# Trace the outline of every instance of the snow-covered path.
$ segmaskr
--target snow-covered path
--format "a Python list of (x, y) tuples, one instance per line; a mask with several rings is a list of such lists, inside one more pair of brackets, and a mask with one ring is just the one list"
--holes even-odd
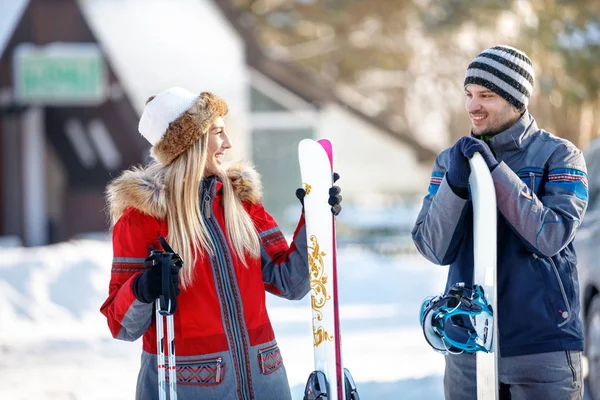
[[(23, 399), (116, 400), (133, 398), (141, 343), (123, 343), (111, 338), (104, 319), (98, 310), (105, 297), (110, 270), (111, 248), (106, 241), (79, 241), (40, 248), (3, 249), (5, 257), (0, 262), (0, 397), (15, 400)], [(428, 347), (422, 337), (418, 321), (418, 311), (422, 297), (442, 291), (445, 269), (430, 264), (417, 255), (393, 258), (377, 256), (358, 248), (343, 248), (339, 253), (340, 295), (344, 365), (352, 371), (363, 399), (443, 399), (441, 376), (443, 369), (443, 358)], [(295, 399), (300, 399), (305, 381), (312, 368), (312, 338), (310, 334), (310, 310), (307, 298), (299, 302), (291, 302), (268, 296), (269, 312), (285, 362)]]

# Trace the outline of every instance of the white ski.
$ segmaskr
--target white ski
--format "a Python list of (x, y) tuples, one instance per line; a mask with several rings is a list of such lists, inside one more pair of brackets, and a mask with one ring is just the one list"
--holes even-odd
[(337, 303), (335, 220), (328, 203), (329, 191), (333, 184), (332, 169), (332, 161), (333, 157), (331, 143), (327, 141), (320, 143), (311, 139), (304, 139), (299, 144), (299, 158), (303, 187), (306, 192), (304, 201), (311, 286), (312, 325), (315, 372), (310, 376), (305, 393), (305, 399), (345, 400), (344, 379), (341, 351), (341, 339), (339, 331), (339, 319)]
[(476, 352), (477, 376), (477, 387), (478, 399), (493, 400), (498, 398), (498, 377), (497, 373), (498, 349), (497, 316), (498, 316), (496, 283), (497, 279), (497, 213), (495, 189), (489, 169), (479, 152), (470, 159), (471, 174), (469, 179), (473, 206), (474, 236), (474, 272), (473, 283), (482, 287), (488, 303), (492, 308), (493, 314), (493, 323), (492, 332), (483, 332), (487, 328), (481, 324), (474, 325), (480, 338), (492, 334), (492, 339), (491, 349), (489, 353), (480, 351)]

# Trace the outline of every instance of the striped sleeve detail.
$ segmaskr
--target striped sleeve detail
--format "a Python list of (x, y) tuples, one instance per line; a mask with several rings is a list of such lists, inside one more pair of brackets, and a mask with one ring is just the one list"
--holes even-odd
[(272, 247), (287, 241), (284, 236), (278, 227), (274, 227), (259, 233), (263, 246), (266, 248)]
[(432, 195), (436, 194), (442, 182), (444, 174), (440, 172), (433, 172), (431, 176), (429, 185), (428, 190), (429, 194)]
[(111, 273), (119, 275), (130, 275), (138, 272), (144, 268), (144, 264), (145, 258), (123, 257), (114, 257), (113, 259)]
[(587, 174), (584, 172), (579, 170), (567, 168), (560, 168), (549, 171), (547, 186), (552, 186), (560, 188), (575, 194), (575, 196), (583, 200), (588, 200), (588, 185)]

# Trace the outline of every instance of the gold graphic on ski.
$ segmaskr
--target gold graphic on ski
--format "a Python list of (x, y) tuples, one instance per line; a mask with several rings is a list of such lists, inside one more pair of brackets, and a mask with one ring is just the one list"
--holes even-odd
[(310, 271), (311, 301), (311, 306), (313, 310), (313, 326), (314, 346), (317, 347), (324, 341), (332, 341), (333, 337), (321, 326), (316, 326), (323, 318), (321, 310), (331, 298), (327, 293), (326, 285), (328, 278), (324, 271), (324, 262), (323, 257), (327, 254), (320, 250), (317, 238), (311, 234), (308, 257)]
[(317, 328), (313, 326), (314, 343), (314, 347), (318, 347), (322, 342), (327, 341), (333, 341), (333, 336), (329, 335), (321, 325)]
[(308, 183), (304, 183), (305, 191), (306, 195), (308, 195), (311, 191), (312, 187)]

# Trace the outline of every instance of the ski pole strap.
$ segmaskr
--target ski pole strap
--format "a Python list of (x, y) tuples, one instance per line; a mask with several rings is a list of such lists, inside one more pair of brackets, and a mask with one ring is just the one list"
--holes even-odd
[(175, 265), (180, 268), (183, 266), (183, 261), (179, 255), (179, 254), (175, 253), (175, 252), (168, 243), (165, 238), (161, 235), (158, 239), (161, 245), (165, 251), (173, 254), (173, 260), (175, 261)]
[(160, 243), (164, 250), (171, 253), (175, 253), (168, 243), (165, 238), (162, 235), (158, 237)]

